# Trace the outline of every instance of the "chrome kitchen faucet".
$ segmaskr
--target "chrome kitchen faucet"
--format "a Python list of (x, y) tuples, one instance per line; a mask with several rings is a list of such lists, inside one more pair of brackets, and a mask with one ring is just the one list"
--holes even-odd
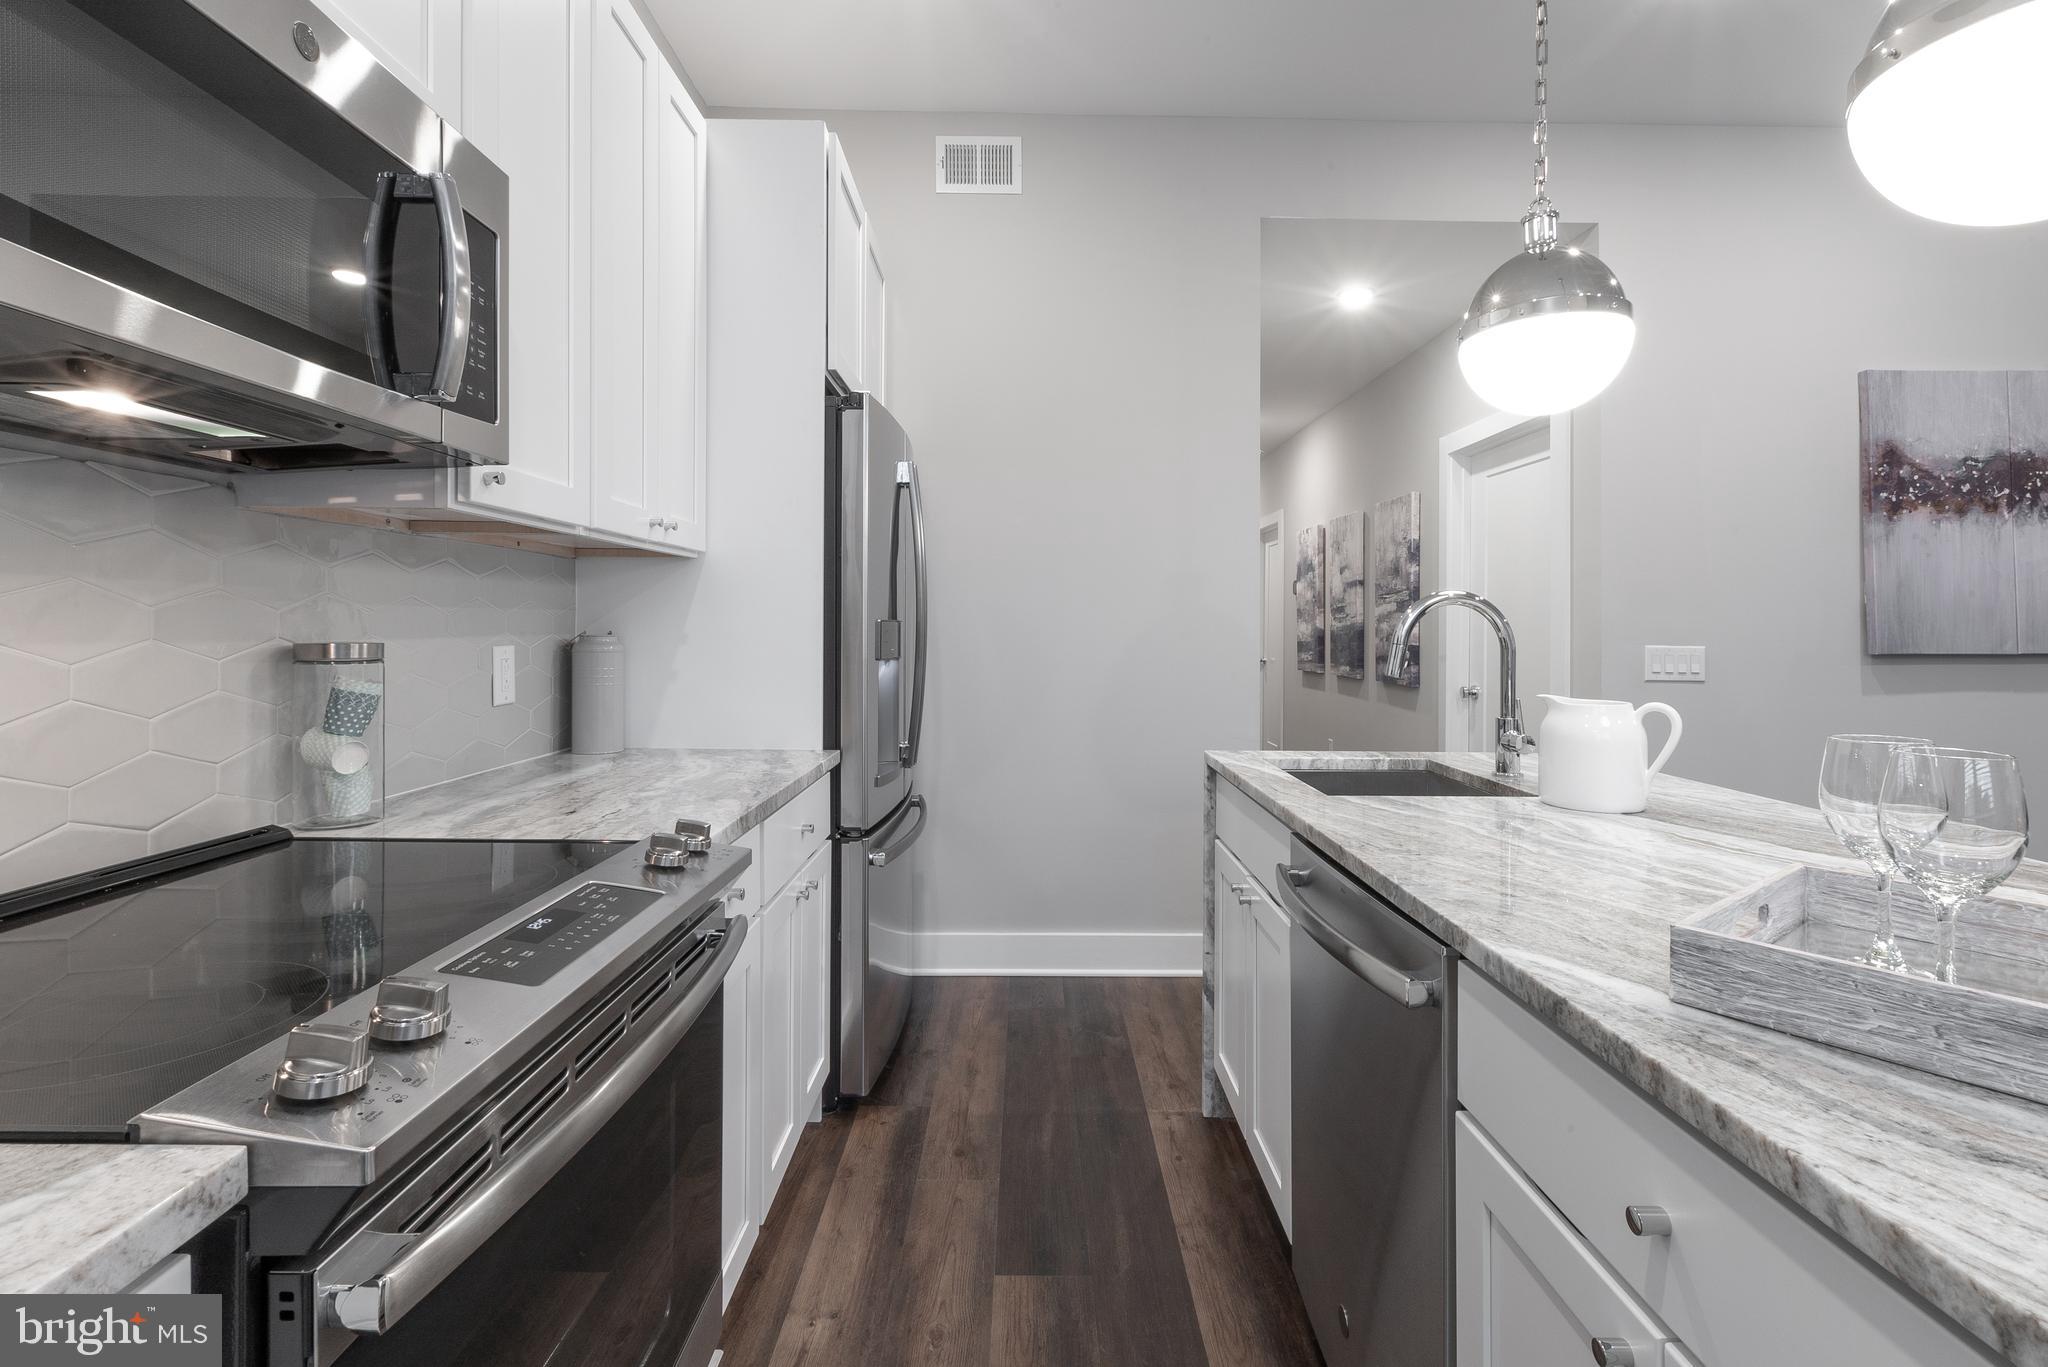
[(1500, 665), (1500, 712), (1496, 725), (1495, 774), (1519, 778), (1522, 753), (1535, 750), (1534, 741), (1525, 733), (1521, 706), (1516, 689), (1516, 647), (1512, 628), (1501, 608), (1485, 597), (1463, 590), (1439, 591), (1411, 606), (1394, 628), (1388, 651), (1381, 667), (1384, 679), (1399, 680), (1403, 673), (1402, 663), (1410, 640), (1424, 616), (1437, 607), (1449, 604), (1463, 605), (1480, 614), (1493, 628), (1499, 641)]

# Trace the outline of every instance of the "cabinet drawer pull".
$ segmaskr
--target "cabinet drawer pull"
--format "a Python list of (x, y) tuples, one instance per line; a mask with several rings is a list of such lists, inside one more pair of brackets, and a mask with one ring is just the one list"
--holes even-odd
[(1633, 1347), (1625, 1340), (1614, 1338), (1596, 1337), (1591, 1340), (1592, 1358), (1597, 1367), (1636, 1367), (1636, 1357)]
[(1237, 899), (1240, 906), (1248, 906), (1257, 905), (1260, 899), (1255, 895), (1240, 893)]
[(1248, 890), (1249, 884), (1245, 883), (1229, 883), (1229, 889), (1233, 894), (1242, 897)]
[(1663, 1207), (1652, 1205), (1631, 1205), (1625, 1208), (1625, 1220), (1630, 1233), (1639, 1237), (1669, 1237), (1674, 1229), (1670, 1216)]
[(746, 900), (748, 890), (744, 887), (736, 886), (729, 891), (728, 896), (731, 901), (740, 902)]
[(814, 823), (806, 822), (799, 826), (798, 833), (800, 837), (807, 837), (813, 834), (817, 829)]

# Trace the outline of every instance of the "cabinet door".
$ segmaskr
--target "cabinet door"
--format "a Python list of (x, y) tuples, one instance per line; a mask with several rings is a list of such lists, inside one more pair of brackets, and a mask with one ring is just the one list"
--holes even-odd
[(1221, 841), (1215, 843), (1215, 885), (1213, 891), (1216, 916), (1215, 941), (1215, 1058), (1219, 1084), (1241, 1126), (1246, 1124), (1251, 1072), (1252, 951), (1247, 898), (1254, 894), (1250, 876)]
[(828, 287), (827, 364), (849, 387), (857, 391), (869, 388), (862, 365), (863, 333), (861, 311), (867, 216), (837, 136), (832, 139), (829, 161), (827, 239)]
[(886, 282), (870, 224), (863, 252), (864, 270), (861, 303), (862, 333), (862, 371), (867, 391), (886, 405), (887, 337)]
[(363, 42), (375, 56), (442, 116), (456, 122), (464, 116), (463, 87), (464, 0), (319, 0), (320, 5)]
[(1560, 1215), (1464, 1112), (1456, 1120), (1456, 1367), (1583, 1367), (1594, 1338), (1616, 1339), (1629, 1344), (1637, 1364), (1659, 1364), (1666, 1336)]
[(1250, 1120), (1245, 1137), (1283, 1228), (1292, 1237), (1291, 1056), (1291, 995), (1290, 954), (1292, 925), (1284, 913), (1254, 884), (1255, 901), (1247, 908), (1253, 965), (1252, 1047)]
[(662, 62), (655, 142), (658, 171), (657, 244), (655, 255), (657, 345), (652, 372), (654, 418), (649, 435), (655, 468), (656, 508), (664, 520), (660, 538), (672, 546), (701, 551), (705, 544), (707, 350), (705, 294), (707, 224), (705, 215), (706, 147), (704, 119), (674, 71)]
[(799, 881), (794, 880), (764, 908), (760, 925), (762, 945), (762, 1006), (759, 1110), (762, 1118), (759, 1139), (765, 1177), (756, 1219), (764, 1219), (793, 1154), (802, 1121), (796, 1109), (794, 1026), (797, 979), (796, 928)]
[(455, 473), (457, 500), (479, 510), (582, 526), (590, 522), (589, 454), (582, 396), (588, 380), (587, 307), (589, 222), (583, 208), (589, 190), (585, 126), (588, 113), (584, 71), (589, 30), (577, 0), (505, 0), (473, 9), (464, 31), (464, 130), (506, 170), (510, 180), (509, 258), (516, 265), (505, 309), (504, 390), (510, 447), (507, 465), (496, 470), (463, 469)]
[(829, 1065), (827, 1037), (829, 1006), (829, 934), (832, 868), (830, 844), (818, 850), (796, 877), (796, 980), (793, 1034), (796, 1061), (794, 1111), (802, 1121), (816, 1114)]
[(761, 950), (760, 917), (741, 904), (733, 907), (733, 915), (748, 919), (748, 933), (724, 983), (724, 1039), (722, 1186), (722, 1304), (732, 1297), (759, 1232), (757, 1213), (761, 1206), (762, 1154), (757, 1132), (760, 1117), (756, 1097), (760, 1075), (761, 1013)]
[(652, 414), (649, 362), (656, 352), (657, 325), (649, 287), (658, 270), (654, 259), (659, 191), (656, 163), (657, 121), (665, 63), (630, 0), (591, 0), (587, 137), (589, 252), (589, 432), (592, 493), (591, 525), (617, 534), (653, 538), (661, 531), (657, 469), (650, 433)]

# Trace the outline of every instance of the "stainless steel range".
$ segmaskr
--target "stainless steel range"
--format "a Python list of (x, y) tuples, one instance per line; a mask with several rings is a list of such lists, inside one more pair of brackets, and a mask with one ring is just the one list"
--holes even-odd
[(532, 842), (296, 840), (271, 829), (12, 896), (0, 913), (0, 1136), (239, 1144), (249, 1148), (251, 1197), (236, 1219), (244, 1247), (220, 1289), (234, 1309), (230, 1361), (255, 1364), (494, 1363), (514, 1359), (586, 1364), (708, 1363), (718, 1335), (723, 978), (745, 935), (745, 918), (725, 918), (721, 895), (747, 864), (747, 851), (664, 836), (629, 846)]

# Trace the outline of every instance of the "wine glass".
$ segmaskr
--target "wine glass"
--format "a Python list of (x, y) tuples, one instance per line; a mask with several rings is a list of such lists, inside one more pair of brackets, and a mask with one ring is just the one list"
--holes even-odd
[(1989, 752), (1923, 746), (1895, 748), (1881, 789), (1878, 812), (1879, 832), (1899, 872), (1915, 884), (1937, 908), (1937, 956), (1934, 975), (1943, 982), (1955, 983), (1955, 922), (1963, 906), (1997, 887), (2017, 868), (2028, 840), (2027, 806), (2018, 765), (2013, 756)]
[(1831, 736), (1826, 742), (1819, 779), (1818, 805), (1839, 840), (1853, 854), (1863, 859), (1875, 874), (1879, 894), (1877, 930), (1873, 940), (1860, 959), (1863, 964), (1886, 971), (1904, 972), (1907, 966), (1892, 933), (1892, 881), (1897, 871), (1878, 830), (1878, 805), (1882, 784), (1894, 749), (1904, 746), (1929, 747), (1930, 740), (1896, 736), (1846, 734)]

